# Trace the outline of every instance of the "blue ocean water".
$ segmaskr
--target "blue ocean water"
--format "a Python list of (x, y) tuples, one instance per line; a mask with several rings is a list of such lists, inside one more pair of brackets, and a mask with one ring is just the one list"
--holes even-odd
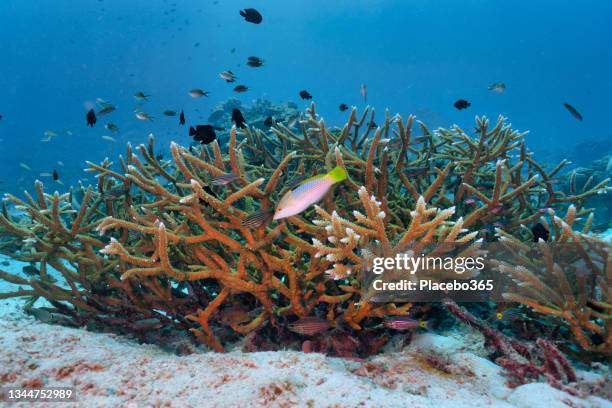
[[(262, 96), (278, 103), (293, 101), (303, 108), (309, 104), (298, 97), (299, 90), (308, 89), (327, 123), (342, 126), (346, 115), (338, 110), (339, 103), (364, 107), (359, 84), (367, 84), (368, 103), (382, 113), (386, 107), (405, 116), (412, 112), (432, 128), (456, 124), (471, 130), (475, 115), (507, 116), (516, 128), (532, 131), (527, 137), (529, 145), (547, 163), (566, 156), (576, 160), (590, 160), (609, 149), (612, 133), (609, 127), (612, 61), (612, 2), (601, 0), (569, 1), (535, 0), (436, 0), (236, 1), (120, 0), (3, 0), (0, 4), (0, 151), (2, 162), (0, 189), (11, 190), (29, 188), (40, 172), (58, 170), (65, 184), (83, 177), (84, 159), (96, 161), (123, 153), (125, 142), (142, 143), (151, 131), (162, 148), (172, 140), (188, 145), (187, 129), (161, 113), (164, 109), (184, 109), (189, 124), (204, 124), (214, 105), (233, 96), (246, 103)], [(118, 110), (100, 119), (92, 129), (85, 126), (85, 114), (98, 97), (114, 103)], [(134, 116), (134, 93), (140, 91), (153, 96), (141, 109), (155, 118), (152, 122), (140, 122)], [(249, 86), (248, 93), (236, 94), (217, 74), (229, 68), (239, 77), (237, 83)], [(238, 11), (247, 7), (256, 7), (265, 18), (260, 26), (244, 22)], [(111, 121), (121, 129), (115, 144), (100, 138), (111, 134), (102, 126)], [(265, 67), (255, 69), (245, 66), (248, 55), (264, 58)], [(585, 118), (581, 123), (564, 110), (563, 102), (573, 104)], [(208, 98), (193, 99), (186, 93), (194, 87), (210, 91)], [(508, 88), (500, 95), (486, 89), (493, 82), (504, 82)], [(576, 145), (594, 143), (598, 146), (588, 158)], [(459, 98), (472, 102), (469, 109), (457, 111), (452, 104)], [(58, 133), (49, 143), (40, 142), (48, 130)], [(25, 162), (33, 171), (18, 166)]]

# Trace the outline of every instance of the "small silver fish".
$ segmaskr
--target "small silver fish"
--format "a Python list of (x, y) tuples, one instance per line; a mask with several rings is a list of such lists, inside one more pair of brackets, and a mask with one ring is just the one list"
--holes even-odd
[(193, 98), (199, 98), (204, 96), (208, 96), (209, 92), (205, 91), (201, 89), (196, 88), (189, 91), (188, 94)]
[(100, 109), (97, 113), (97, 115), (102, 116), (110, 113), (116, 110), (115, 106), (108, 104), (110, 105), (106, 105)]
[(211, 180), (211, 184), (217, 186), (224, 186), (232, 183), (241, 179), (242, 178), (238, 175), (231, 173), (216, 177)]
[(143, 112), (136, 112), (135, 115), (137, 119), (144, 121), (152, 121), (153, 117)]
[(219, 74), (220, 77), (225, 80), (229, 83), (234, 82), (238, 78), (231, 72), (233, 71), (227, 70), (229, 71), (224, 71)]
[(366, 83), (362, 83), (360, 87), (360, 95), (363, 97), (364, 103), (367, 103), (367, 88), (365, 84)]
[(494, 92), (499, 93), (503, 93), (506, 89), (506, 85), (502, 82), (497, 82), (499, 83), (494, 83), (488, 86), (488, 90)]
[(135, 93), (134, 96), (135, 99), (140, 100), (148, 101), (148, 98), (152, 95), (145, 95), (144, 92), (140, 92), (142, 91)]

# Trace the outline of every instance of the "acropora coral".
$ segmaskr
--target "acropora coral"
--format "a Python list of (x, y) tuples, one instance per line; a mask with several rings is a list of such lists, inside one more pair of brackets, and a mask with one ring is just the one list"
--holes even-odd
[[(281, 121), (266, 131), (251, 126), (243, 130), (231, 129), (227, 149), (217, 143), (189, 149), (172, 142), (170, 160), (155, 155), (154, 137), (134, 149), (130, 144), (117, 162), (88, 163), (87, 171), (95, 174), (97, 185), (79, 185), (64, 193), (48, 193), (40, 181), (22, 198), (7, 193), (0, 218), (0, 247), (5, 254), (35, 267), (38, 273), (28, 278), (0, 271), (0, 277), (19, 286), (14, 292), (0, 294), (0, 298), (27, 297), (29, 308), (42, 296), (53, 306), (46, 311), (66, 317), (75, 324), (138, 335), (168, 328), (189, 332), (200, 343), (220, 352), (244, 335), (245, 350), (291, 347), (346, 356), (368, 355), (380, 349), (392, 334), (380, 321), (391, 316), (411, 316), (417, 309), (414, 304), (398, 302), (376, 303), (364, 298), (360, 278), (367, 268), (367, 250), (374, 245), (386, 256), (436, 243), (459, 243), (476, 252), (480, 242), (502, 240), (518, 245), (532, 241), (529, 227), (548, 215), (555, 242), (569, 240), (579, 247), (597, 246), (600, 255), (609, 254), (609, 248), (588, 234), (594, 215), (584, 204), (587, 198), (607, 189), (607, 179), (572, 195), (557, 190), (552, 180), (568, 164), (565, 160), (551, 170), (538, 164), (523, 140), (525, 134), (517, 131), (501, 116), (494, 122), (478, 116), (473, 136), (457, 126), (432, 131), (412, 116), (405, 118), (385, 112), (378, 127), (371, 126), (377, 118), (371, 107), (359, 113), (353, 108), (343, 128), (329, 128), (312, 103), (293, 128)], [(498, 265), (500, 274), (511, 275), (516, 284), (557, 293), (555, 297), (536, 296), (533, 292), (507, 295), (507, 300), (529, 306), (542, 319), (565, 323), (571, 331), (559, 342), (610, 356), (612, 352), (610, 257), (606, 269), (593, 260), (591, 290), (578, 292), (575, 279), (558, 279), (559, 288), (543, 288), (545, 278), (507, 264)], [(301, 178), (324, 173), (337, 166), (343, 167), (349, 176), (317, 205), (299, 215), (251, 229), (242, 222), (256, 210), (273, 209), (279, 198)], [(301, 321), (315, 316), (330, 323), (317, 326), (317, 338), (289, 330)], [(213, 186), (210, 179), (232, 173), (240, 177), (227, 186)], [(565, 221), (555, 215), (556, 211), (568, 211)], [(551, 273), (561, 276), (564, 272), (552, 266)], [(587, 264), (592, 261), (585, 249), (583, 259)]]

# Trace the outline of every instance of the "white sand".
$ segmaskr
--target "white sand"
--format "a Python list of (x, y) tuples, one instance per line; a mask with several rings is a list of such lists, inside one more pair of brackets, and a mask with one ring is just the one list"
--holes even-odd
[[(445, 337), (427, 333), (420, 335), (402, 353), (386, 353), (364, 361), (354, 361), (296, 352), (226, 353), (203, 353), (181, 356), (170, 354), (154, 346), (140, 345), (122, 337), (40, 323), (22, 312), (15, 300), (0, 301), (0, 383), (4, 386), (68, 386), (76, 388), (78, 403), (16, 404), (10, 406), (89, 407), (402, 407), (569, 407), (612, 407), (611, 403), (598, 398), (579, 399), (540, 383), (524, 385), (515, 389), (508, 389), (497, 365), (473, 353), (480, 347), (473, 344), (477, 336)], [(422, 360), (430, 349), (446, 355), (452, 369), (450, 374), (434, 369)], [(18, 264), (0, 267), (6, 271), (20, 269)], [(0, 283), (0, 291), (8, 291), (9, 285)]]

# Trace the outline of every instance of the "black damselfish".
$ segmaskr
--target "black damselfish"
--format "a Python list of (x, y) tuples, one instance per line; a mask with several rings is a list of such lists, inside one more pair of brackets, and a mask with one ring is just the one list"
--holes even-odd
[(299, 92), (300, 97), (303, 99), (308, 100), (312, 99), (312, 95), (306, 90), (303, 90)]
[(193, 139), (201, 144), (208, 144), (212, 142), (216, 139), (216, 134), (213, 126), (209, 125), (198, 125), (195, 127), (189, 127), (189, 136), (193, 137)]
[(574, 118), (580, 121), (584, 120), (583, 119), (583, 118), (579, 111), (571, 105), (568, 103), (564, 103), (563, 105)]
[(268, 116), (263, 122), (265, 126), (269, 127), (273, 126), (276, 122), (273, 118), (272, 116)]
[(466, 100), (462, 99), (458, 99), (454, 104), (454, 107), (459, 110), (466, 109), (470, 106), (471, 106), (471, 103)]
[(52, 177), (54, 181), (60, 180), (59, 179), (59, 175), (57, 171), (57, 170), (54, 169), (53, 172)]
[(349, 109), (348, 105), (347, 105), (343, 103), (339, 105), (339, 109), (342, 113), (343, 112)]
[(179, 123), (180, 125), (184, 125), (185, 123), (185, 119), (184, 112), (182, 109), (181, 112), (179, 116)]
[(96, 115), (94, 109), (90, 109), (86, 115), (87, 125), (88, 126), (93, 127), (97, 120)]
[(237, 127), (243, 129), (246, 127), (245, 124), (246, 122), (244, 117), (240, 110), (236, 108), (234, 108), (232, 112), (232, 115), (231, 120), (235, 123)]
[(240, 11), (240, 15), (248, 22), (255, 24), (259, 24), (262, 22), (263, 18), (261, 14), (255, 9), (251, 8), (250, 8), (245, 9)]
[(533, 235), (533, 242), (539, 242), (539, 238), (546, 242), (548, 239), (549, 235), (549, 231), (540, 223), (536, 223), (531, 229), (531, 231)]
[(254, 68), (261, 67), (263, 64), (263, 60), (260, 58), (255, 56), (251, 56), (249, 57), (248, 58), (247, 65)]

